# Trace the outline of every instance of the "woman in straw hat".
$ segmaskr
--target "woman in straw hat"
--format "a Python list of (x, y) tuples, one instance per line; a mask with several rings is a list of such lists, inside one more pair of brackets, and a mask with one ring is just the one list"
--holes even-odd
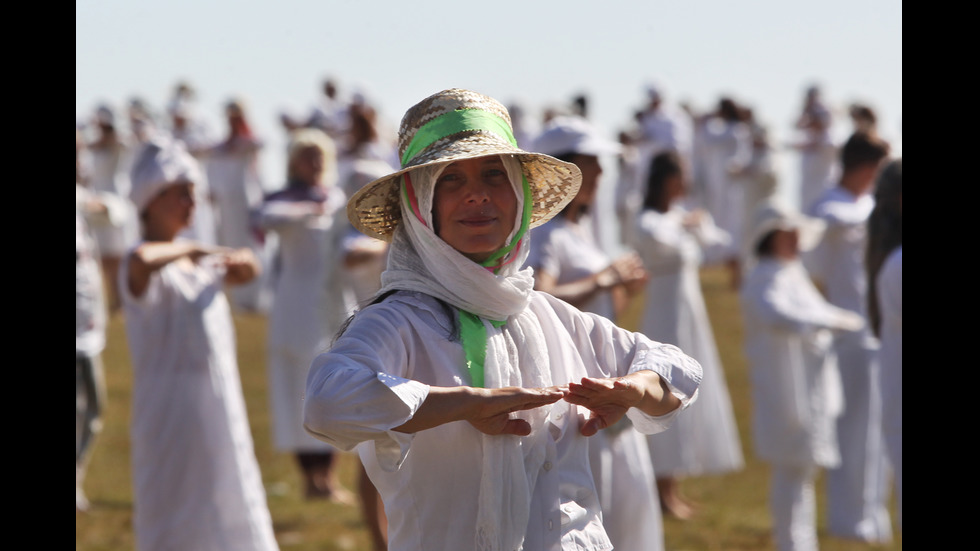
[(702, 372), (698, 363), (673, 346), (657, 343), (533, 289), (532, 270), (521, 268), (528, 251), (528, 230), (547, 221), (577, 193), (581, 173), (575, 166), (545, 155), (525, 152), (516, 147), (507, 110), (496, 100), (469, 90), (449, 89), (430, 96), (408, 110), (398, 131), (402, 169), (366, 185), (348, 203), (349, 218), (360, 231), (392, 243), (378, 298), (355, 315), (329, 351), (314, 359), (307, 385), (305, 425), (312, 434), (343, 449), (357, 449), (385, 504), (390, 550), (609, 549), (588, 458), (588, 437), (628, 415), (640, 430), (647, 433), (665, 429), (676, 414), (694, 400)]
[(139, 211), (143, 238), (122, 260), (119, 281), (133, 370), (132, 459), (135, 512), (133, 524), (139, 550), (192, 549), (273, 551), (278, 549), (259, 468), (254, 452), (238, 369), (231, 311), (222, 288), (252, 281), (260, 270), (254, 254), (246, 248), (236, 250), (199, 244), (178, 236), (193, 220), (195, 183), (200, 179), (200, 166), (180, 143), (154, 137), (137, 155), (132, 171), (131, 199)]
[(750, 366), (753, 406), (753, 432), (755, 453), (771, 465), (772, 477), (770, 499), (776, 548), (781, 551), (816, 551), (817, 543), (814, 485), (817, 469), (838, 467), (841, 459), (836, 436), (836, 420), (842, 411), (843, 397), (831, 332), (854, 332), (864, 328), (863, 317), (858, 313), (840, 308), (828, 302), (818, 290), (800, 260), (800, 253), (813, 247), (823, 234), (824, 224), (818, 219), (806, 217), (774, 200), (769, 200), (758, 207), (750, 237), (757, 260), (740, 289), (745, 331), (745, 354)]

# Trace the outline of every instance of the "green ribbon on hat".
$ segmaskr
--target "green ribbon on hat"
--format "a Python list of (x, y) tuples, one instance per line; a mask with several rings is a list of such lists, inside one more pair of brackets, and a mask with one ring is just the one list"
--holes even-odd
[(419, 128), (404, 152), (401, 159), (402, 166), (406, 167), (409, 162), (425, 149), (435, 142), (448, 136), (465, 131), (483, 130), (491, 132), (504, 138), (516, 148), (517, 144), (510, 126), (506, 120), (492, 113), (477, 109), (462, 109), (449, 112), (439, 116)]

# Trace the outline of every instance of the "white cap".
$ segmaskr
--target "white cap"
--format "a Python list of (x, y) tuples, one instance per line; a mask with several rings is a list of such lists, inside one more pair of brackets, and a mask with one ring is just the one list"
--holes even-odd
[(156, 196), (169, 186), (181, 183), (201, 184), (202, 174), (198, 161), (190, 155), (181, 141), (157, 136), (141, 148), (131, 171), (131, 183), (130, 198), (136, 207), (138, 212), (142, 212)]
[(777, 230), (798, 230), (798, 247), (801, 252), (809, 250), (816, 246), (819, 242), (825, 229), (825, 223), (818, 218), (806, 216), (777, 199), (770, 199), (761, 203), (754, 213), (753, 224), (750, 241), (750, 246), (754, 249), (763, 238), (771, 232)]
[(535, 152), (553, 156), (569, 153), (585, 155), (595, 155), (616, 154), (621, 152), (621, 145), (602, 136), (586, 119), (576, 116), (558, 116), (551, 120), (542, 132), (534, 141), (531, 149)]

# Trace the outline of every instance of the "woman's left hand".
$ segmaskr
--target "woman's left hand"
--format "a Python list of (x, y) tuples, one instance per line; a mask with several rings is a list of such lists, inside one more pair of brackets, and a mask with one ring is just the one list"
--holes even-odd
[(600, 430), (613, 425), (621, 419), (629, 408), (638, 405), (643, 397), (644, 391), (629, 377), (617, 378), (583, 378), (580, 383), (568, 383), (569, 394), (564, 398), (568, 402), (588, 408), (592, 414), (590, 418), (583, 421), (580, 431), (585, 436), (592, 436)]
[(257, 258), (250, 248), (242, 248), (225, 253), (223, 257), (223, 262), (226, 268), (225, 282), (230, 285), (238, 285), (248, 283), (260, 273), (261, 269)]

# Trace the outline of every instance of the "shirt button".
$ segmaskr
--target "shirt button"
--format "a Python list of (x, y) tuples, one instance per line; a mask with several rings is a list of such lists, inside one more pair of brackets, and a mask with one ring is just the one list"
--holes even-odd
[(553, 466), (552, 462), (548, 461), (546, 461), (543, 465), (543, 467), (545, 471), (549, 471), (551, 470)]
[(554, 521), (550, 520), (548, 522), (548, 530), (553, 530), (553, 522)]

